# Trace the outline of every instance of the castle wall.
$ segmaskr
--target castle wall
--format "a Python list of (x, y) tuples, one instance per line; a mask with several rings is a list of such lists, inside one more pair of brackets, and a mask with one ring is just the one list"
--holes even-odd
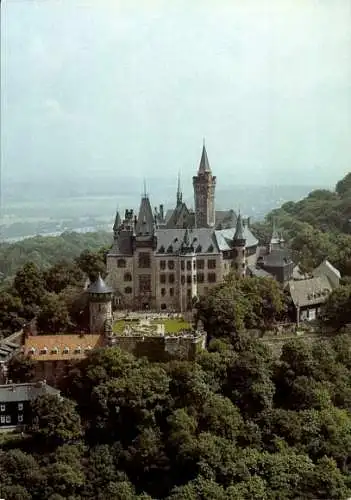
[(90, 334), (99, 334), (104, 333), (104, 326), (106, 320), (112, 320), (112, 304), (111, 300), (103, 302), (93, 301), (91, 300), (89, 304), (90, 324)]

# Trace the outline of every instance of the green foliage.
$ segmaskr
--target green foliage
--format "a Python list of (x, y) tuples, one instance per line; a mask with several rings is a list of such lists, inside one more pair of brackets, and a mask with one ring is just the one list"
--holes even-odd
[(49, 446), (59, 445), (68, 442), (74, 441), (80, 438), (82, 434), (80, 418), (75, 409), (75, 404), (71, 401), (67, 399), (63, 399), (53, 395), (40, 396), (32, 402), (32, 419), (31, 432), (38, 441)]
[(278, 282), (272, 279), (262, 278), (245, 278), (237, 279), (233, 276), (229, 276), (223, 283), (215, 287), (205, 296), (201, 297), (197, 305), (197, 319), (202, 321), (206, 331), (210, 338), (228, 336), (239, 333), (246, 328), (267, 329), (283, 317), (287, 309), (286, 297)]
[(28, 238), (15, 243), (0, 243), (0, 272), (7, 276), (13, 276), (27, 261), (34, 261), (40, 269), (45, 269), (63, 260), (70, 261), (79, 256), (85, 250), (89, 250), (94, 252), (112, 244), (112, 234), (105, 232), (81, 233), (67, 232), (55, 237), (47, 236), (37, 236), (33, 238)]
[(20, 354), (11, 358), (8, 364), (8, 379), (15, 383), (22, 383), (31, 381), (33, 377), (35, 372), (34, 367), (34, 362), (29, 358)]
[(325, 304), (324, 305), (322, 313), (324, 321), (331, 326), (339, 330), (344, 326), (351, 323), (351, 284), (338, 287), (330, 294)]

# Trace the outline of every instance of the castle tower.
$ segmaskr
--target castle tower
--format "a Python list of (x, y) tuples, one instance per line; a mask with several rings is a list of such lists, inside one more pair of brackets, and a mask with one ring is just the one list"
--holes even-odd
[(272, 251), (277, 249), (281, 247), (280, 238), (281, 238), (276, 228), (276, 222), (275, 217), (273, 217), (272, 222), (272, 233), (271, 238), (269, 244), (268, 252), (271, 253)]
[(88, 289), (89, 297), (90, 332), (93, 334), (101, 334), (105, 333), (106, 323), (112, 323), (112, 297), (113, 289), (107, 286), (101, 276), (100, 274), (98, 278)]
[(233, 266), (235, 271), (240, 277), (244, 277), (246, 273), (246, 239), (244, 233), (244, 228), (242, 218), (240, 212), (239, 213), (237, 220), (235, 233), (233, 239)]
[(216, 177), (212, 175), (211, 169), (209, 163), (205, 146), (205, 143), (203, 146), (201, 159), (197, 175), (193, 177), (193, 181), (195, 205), (195, 223), (196, 227), (213, 227), (215, 224), (215, 195)]

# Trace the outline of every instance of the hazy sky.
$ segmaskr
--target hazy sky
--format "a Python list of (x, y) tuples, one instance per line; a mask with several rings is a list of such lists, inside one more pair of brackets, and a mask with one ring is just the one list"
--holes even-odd
[(63, 176), (114, 173), (118, 176), (133, 175), (143, 177), (174, 176), (181, 170), (184, 182), (188, 182), (198, 166), (204, 136), (212, 169), (223, 187), (226, 183), (250, 183), (333, 184), (351, 169), (351, 0), (287, 1), (191, 1), (187, 0), (149, 1), (9, 0), (2, 3), (1, 29), (2, 171), (4, 176), (32, 178), (45, 172)]

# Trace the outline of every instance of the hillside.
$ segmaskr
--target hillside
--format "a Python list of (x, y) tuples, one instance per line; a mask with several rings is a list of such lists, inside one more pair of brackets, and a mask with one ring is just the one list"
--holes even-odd
[(4, 243), (0, 244), (0, 273), (2, 273), (4, 278), (12, 276), (28, 261), (34, 262), (39, 268), (43, 269), (49, 267), (58, 262), (64, 260), (72, 260), (80, 255), (82, 251), (86, 250), (97, 251), (102, 247), (111, 245), (112, 241), (112, 234), (105, 232), (77, 233), (72, 232), (66, 232), (59, 236), (53, 237), (49, 237), (38, 236), (33, 238), (29, 238), (15, 243)]
[(272, 230), (272, 224), (273, 218), (277, 228), (282, 231), (284, 237), (288, 244), (295, 252), (304, 269), (310, 270), (317, 265), (326, 257), (337, 267), (344, 276), (351, 276), (351, 172), (337, 183), (334, 191), (322, 190), (314, 190), (305, 198), (297, 202), (290, 202), (283, 204), (281, 208), (271, 211), (266, 217), (264, 222), (254, 224), (253, 229), (257, 234), (262, 242), (266, 242), (269, 238)]

